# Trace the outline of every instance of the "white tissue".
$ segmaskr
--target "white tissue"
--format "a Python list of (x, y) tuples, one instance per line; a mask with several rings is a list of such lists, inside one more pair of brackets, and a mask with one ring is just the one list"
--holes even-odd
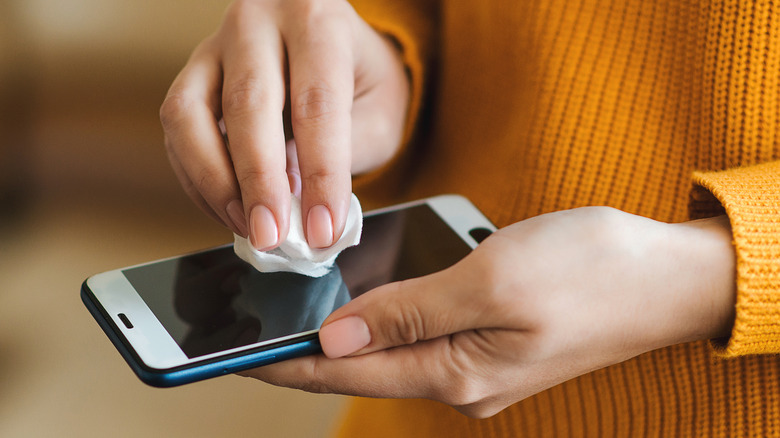
[(329, 272), (339, 253), (344, 249), (359, 244), (361, 235), (363, 218), (361, 207), (356, 196), (352, 194), (350, 206), (344, 231), (340, 239), (332, 247), (321, 249), (314, 249), (309, 246), (304, 237), (300, 199), (291, 194), (291, 211), (289, 232), (285, 239), (277, 248), (264, 252), (256, 250), (246, 238), (234, 234), (234, 250), (238, 257), (249, 263), (259, 271), (264, 272), (293, 272), (313, 277), (321, 277)]

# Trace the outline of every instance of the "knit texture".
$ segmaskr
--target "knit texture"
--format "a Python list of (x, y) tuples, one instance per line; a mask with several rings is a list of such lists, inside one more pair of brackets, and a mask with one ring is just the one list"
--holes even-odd
[(693, 191), (691, 207), (692, 214), (700, 210), (697, 206), (707, 202), (707, 197), (716, 198), (729, 217), (732, 224), (737, 257), (737, 317), (729, 341), (724, 345), (716, 345), (718, 352), (725, 356), (760, 353), (777, 353), (780, 348), (780, 225), (780, 162), (771, 162), (765, 164), (724, 172), (695, 173), (695, 181), (701, 186)]
[(472, 420), (441, 404), (423, 400), (356, 400), (346, 414), (340, 435), (381, 437), (624, 436), (780, 436), (780, 286), (780, 7), (771, 0), (523, 0), (413, 2), (354, 0), (355, 7), (378, 29), (398, 35), (406, 53), (417, 53), (417, 68), (411, 63), (414, 113), (407, 144), (391, 165), (356, 182), (355, 190), (366, 207), (449, 192), (466, 195), (500, 227), (550, 211), (589, 205), (606, 205), (661, 221), (674, 222), (726, 212), (731, 220), (737, 257), (737, 316), (731, 338), (711, 345), (704, 341), (661, 349), (566, 382), (512, 406), (488, 420)]

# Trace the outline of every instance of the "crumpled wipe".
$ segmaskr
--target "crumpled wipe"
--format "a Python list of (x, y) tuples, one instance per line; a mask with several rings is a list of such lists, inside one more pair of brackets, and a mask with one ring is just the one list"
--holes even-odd
[(277, 248), (264, 252), (256, 250), (247, 239), (234, 234), (234, 250), (237, 256), (249, 263), (260, 272), (293, 272), (313, 277), (321, 277), (327, 274), (333, 265), (339, 253), (344, 249), (357, 245), (360, 241), (362, 230), (363, 217), (360, 204), (356, 196), (352, 194), (348, 215), (344, 231), (340, 239), (332, 247), (321, 249), (314, 249), (309, 246), (304, 237), (301, 209), (301, 202), (299, 198), (291, 194), (291, 205), (290, 226), (288, 236)]

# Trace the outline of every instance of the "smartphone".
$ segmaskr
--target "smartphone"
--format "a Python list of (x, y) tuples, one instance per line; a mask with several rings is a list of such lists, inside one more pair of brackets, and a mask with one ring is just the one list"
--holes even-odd
[(81, 290), (82, 301), (137, 376), (147, 384), (158, 387), (176, 386), (319, 352), (318, 329), (329, 314), (355, 297), (385, 283), (426, 275), (449, 267), (464, 257), (496, 228), (469, 200), (457, 195), (444, 195), (365, 213), (361, 244), (342, 251), (330, 272), (323, 277), (313, 278), (293, 273), (261, 273), (235, 255), (231, 244), (197, 252), (97, 274), (84, 281)]

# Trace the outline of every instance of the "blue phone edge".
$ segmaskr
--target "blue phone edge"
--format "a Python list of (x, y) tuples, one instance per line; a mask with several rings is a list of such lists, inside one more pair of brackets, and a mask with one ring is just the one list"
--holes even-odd
[(321, 352), (320, 342), (317, 334), (313, 334), (297, 339), (262, 347), (258, 350), (249, 350), (235, 353), (225, 357), (214, 358), (174, 368), (158, 370), (146, 367), (121, 334), (119, 330), (96, 301), (84, 280), (81, 289), (81, 299), (101, 328), (124, 359), (138, 377), (145, 383), (151, 386), (161, 388), (172, 387), (233, 373), (285, 360)]

